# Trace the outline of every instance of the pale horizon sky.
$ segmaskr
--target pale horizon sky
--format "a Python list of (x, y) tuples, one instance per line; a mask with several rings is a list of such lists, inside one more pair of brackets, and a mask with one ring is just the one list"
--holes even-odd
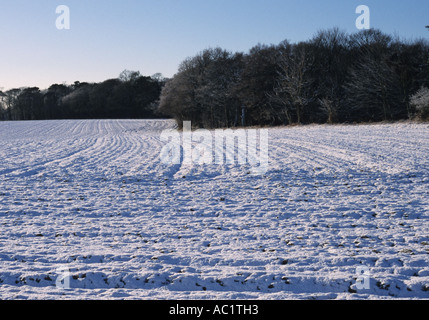
[[(423, 0), (404, 1), (400, 0), (349, 0), (300, 0), (132, 0), (38, 0), (0, 0), (0, 90), (29, 86), (35, 86), (44, 89), (55, 83), (98, 82), (117, 77), (125, 69), (138, 71), (147, 76), (160, 73), (167, 77), (174, 76), (181, 61), (200, 52), (206, 48), (219, 46), (233, 52), (246, 52), (257, 44), (277, 44), (286, 39), (293, 43), (311, 39), (317, 31), (337, 27), (349, 33), (357, 32), (355, 22), (358, 16), (355, 12), (358, 5), (367, 5), (371, 11), (371, 27), (407, 40), (429, 38), (429, 32), (425, 27), (429, 22), (429, 1)], [(55, 11), (60, 4), (70, 7), (70, 30), (58, 30), (55, 23), (58, 16)]]

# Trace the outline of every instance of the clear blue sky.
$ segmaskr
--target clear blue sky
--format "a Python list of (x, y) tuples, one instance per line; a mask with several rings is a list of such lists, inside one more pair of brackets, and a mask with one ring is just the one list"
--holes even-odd
[[(24, 86), (37, 86), (43, 89), (54, 83), (71, 83), (77, 81), (97, 82), (117, 77), (123, 69), (136, 70), (147, 76), (159, 72), (170, 78), (176, 73), (179, 63), (188, 56), (192, 56), (206, 48), (218, 46), (228, 50), (246, 52), (257, 43), (276, 44), (286, 39), (292, 42), (310, 39), (318, 30), (336, 27), (350, 33), (356, 32), (355, 21), (358, 16), (355, 12), (357, 5), (367, 5), (371, 11), (371, 26), (389, 34), (395, 34), (405, 39), (429, 38), (429, 32), (424, 27), (429, 24), (429, 1), (424, 0), (265, 0), (48, 0), (0, 0), (0, 88), (7, 89)], [(55, 23), (58, 16), (55, 11), (57, 5), (67, 5), (70, 9), (71, 30), (57, 30)]]

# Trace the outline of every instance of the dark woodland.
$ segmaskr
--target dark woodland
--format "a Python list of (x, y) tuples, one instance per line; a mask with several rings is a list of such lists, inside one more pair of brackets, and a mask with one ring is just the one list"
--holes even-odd
[(194, 127), (209, 128), (249, 126), (268, 126), (315, 123), (351, 123), (393, 121), (412, 119), (428, 120), (429, 113), (429, 42), (423, 39), (410, 41), (401, 40), (373, 29), (348, 34), (336, 28), (318, 32), (311, 40), (294, 44), (284, 41), (277, 45), (257, 45), (245, 53), (228, 51), (221, 48), (211, 48), (184, 60), (180, 65), (177, 73), (169, 80), (158, 74), (151, 77), (142, 76), (139, 72), (125, 71), (117, 78), (94, 84), (77, 82), (72, 85), (54, 84), (44, 91), (37, 88), (21, 88), (0, 92), (0, 120), (13, 120), (124, 118), (136, 119), (169, 117), (175, 119), (180, 127), (183, 121), (192, 121)]

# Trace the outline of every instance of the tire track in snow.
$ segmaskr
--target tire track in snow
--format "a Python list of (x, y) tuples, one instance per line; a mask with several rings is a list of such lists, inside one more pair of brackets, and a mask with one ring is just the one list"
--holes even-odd
[[(391, 148), (381, 149), (384, 144), (377, 144), (377, 148), (363, 148), (364, 144), (359, 137), (357, 140), (346, 138), (341, 141), (341, 136), (332, 141), (331, 137), (331, 133), (326, 137), (319, 135), (311, 137), (303, 137), (300, 129), (293, 129), (285, 131), (290, 134), (286, 137), (272, 137), (272, 143), (276, 148), (273, 153), (274, 157), (281, 159), (285, 157), (290, 158), (289, 165), (301, 168), (306, 166), (309, 170), (316, 168), (331, 171), (342, 171), (344, 168), (358, 170), (370, 170), (385, 173), (396, 174), (402, 172), (406, 172), (412, 169), (415, 156), (412, 156), (410, 160), (399, 159), (399, 161), (392, 161), (396, 157), (389, 157), (389, 151), (395, 154), (395, 151), (400, 152), (402, 148), (392, 152)], [(379, 157), (380, 153), (384, 155), (383, 159)], [(294, 165), (294, 160), (299, 163)], [(283, 159), (281, 164), (285, 165)], [(405, 147), (410, 147), (406, 143)], [(281, 140), (277, 143), (276, 139)]]
[[(72, 132), (71, 137), (85, 135), (87, 138), (79, 140), (82, 146), (79, 150), (59, 159), (49, 162), (44, 163), (45, 166), (58, 166), (62, 168), (67, 168), (70, 173), (74, 172), (78, 174), (82, 169), (95, 172), (116, 174), (120, 171), (123, 174), (137, 174), (140, 172), (153, 172), (158, 167), (159, 161), (159, 152), (153, 152), (155, 147), (161, 149), (162, 144), (159, 138), (162, 129), (166, 126), (165, 121), (131, 121), (103, 120), (101, 121), (84, 121), (78, 125), (70, 129)], [(130, 124), (137, 129), (126, 129), (126, 124)]]
[[(42, 134), (31, 135), (27, 137), (28, 131), (25, 131), (24, 137), (18, 140), (13, 137), (8, 139), (9, 148), (2, 148), (5, 159), (7, 161), (6, 165), (9, 173), (17, 171), (25, 172), (27, 170), (31, 170), (51, 161), (48, 159), (57, 159), (64, 156), (64, 142), (61, 137), (61, 134), (52, 136), (52, 134), (60, 127), (62, 133), (68, 131), (61, 126), (65, 123), (63, 122), (54, 121), (50, 122), (41, 122), (39, 123)], [(21, 123), (18, 123), (17, 127), (20, 132)], [(45, 130), (47, 128), (46, 123), (49, 123), (49, 129)], [(33, 123), (31, 123), (29, 127), (32, 127)], [(57, 148), (60, 143), (61, 147)], [(51, 131), (51, 135), (47, 134)]]
[[(13, 168), (9, 165), (8, 169), (0, 172), (4, 174), (6, 173), (11, 174), (15, 172), (19, 175), (24, 176), (30, 174), (55, 173), (56, 168), (71, 168), (86, 165), (82, 161), (89, 159), (88, 163), (95, 163), (101, 160), (96, 160), (99, 155), (110, 155), (106, 151), (110, 141), (105, 141), (113, 129), (110, 121), (76, 121), (54, 122), (51, 123), (59, 125), (60, 129), (54, 125), (47, 131), (59, 133), (53, 137), (45, 134), (45, 127), (42, 121), (40, 128), (43, 134), (36, 136), (46, 138), (32, 150), (25, 146), (24, 149), (32, 153), (30, 165), (27, 158), (24, 165), (15, 166)], [(113, 138), (113, 143), (119, 146), (118, 138)], [(4, 158), (12, 158), (15, 163), (17, 159), (13, 159), (13, 155), (9, 154)], [(18, 149), (15, 155), (22, 155), (22, 149)], [(114, 151), (111, 147), (109, 150)]]

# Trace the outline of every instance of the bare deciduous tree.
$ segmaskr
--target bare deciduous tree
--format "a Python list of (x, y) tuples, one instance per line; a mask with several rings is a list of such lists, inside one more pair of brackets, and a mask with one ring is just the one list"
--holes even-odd
[(410, 101), (411, 105), (415, 107), (417, 116), (421, 119), (424, 120), (429, 120), (429, 89), (425, 87), (421, 87), (415, 94), (411, 96)]
[(299, 125), (302, 120), (302, 116), (306, 107), (314, 98), (310, 91), (312, 79), (306, 75), (312, 63), (312, 58), (307, 55), (304, 47), (295, 47), (291, 55), (282, 55), (279, 60), (278, 64), (279, 70), (274, 92), (271, 96), (275, 101), (279, 101), (284, 106), (284, 113), (288, 119), (289, 122), (292, 122), (292, 112), (296, 117), (296, 121)]

